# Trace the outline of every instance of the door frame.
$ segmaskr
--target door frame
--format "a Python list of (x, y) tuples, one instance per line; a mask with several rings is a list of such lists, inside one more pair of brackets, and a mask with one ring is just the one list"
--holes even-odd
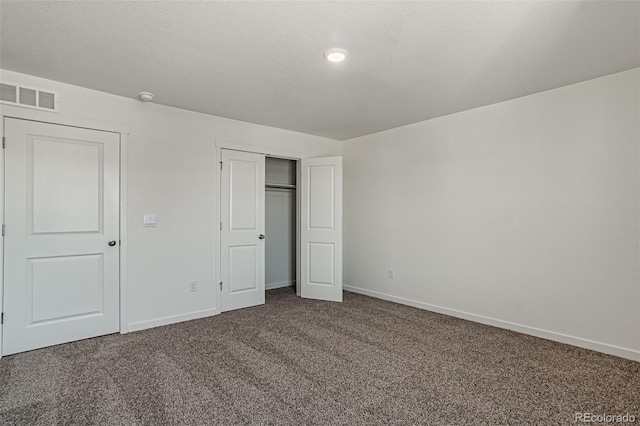
[[(300, 184), (302, 171), (300, 165), (302, 159), (315, 157), (316, 155), (272, 147), (268, 147), (216, 139), (215, 142), (215, 153), (216, 177), (217, 187), (214, 191), (215, 195), (215, 218), (214, 247), (216, 270), (215, 274), (216, 286), (221, 282), (221, 268), (222, 264), (220, 251), (221, 237), (221, 233), (219, 224), (221, 221), (221, 170), (219, 166), (222, 156), (222, 150), (225, 149), (265, 155), (265, 157), (273, 157), (292, 160), (296, 161), (296, 265), (296, 295), (300, 296), (300, 277), (301, 272), (300, 257), (301, 247), (300, 243), (301, 229), (301, 188)], [(220, 313), (221, 303), (221, 291), (215, 291), (216, 296), (214, 302), (215, 309)]]
[[(113, 123), (68, 116), (57, 113), (34, 110), (3, 104), (0, 109), (0, 136), (4, 137), (5, 125), (5, 118), (12, 118), (30, 121), (109, 132), (119, 134), (120, 144), (119, 173), (119, 188), (120, 192), (119, 221), (120, 242), (119, 249), (119, 332), (123, 334), (127, 333), (127, 294), (128, 286), (127, 251), (128, 245), (127, 228), (128, 146), (128, 138), (130, 131), (129, 125), (117, 123)], [(0, 223), (5, 224), (5, 150), (0, 148)], [(4, 311), (4, 237), (0, 244), (0, 308)], [(0, 359), (2, 356), (2, 339), (3, 325), (0, 325)]]

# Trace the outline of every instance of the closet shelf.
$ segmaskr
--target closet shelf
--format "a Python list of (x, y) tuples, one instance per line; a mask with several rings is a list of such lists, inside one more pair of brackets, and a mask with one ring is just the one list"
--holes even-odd
[(288, 189), (296, 189), (296, 185), (288, 184), (281, 184), (271, 183), (267, 183), (265, 184), (266, 188)]

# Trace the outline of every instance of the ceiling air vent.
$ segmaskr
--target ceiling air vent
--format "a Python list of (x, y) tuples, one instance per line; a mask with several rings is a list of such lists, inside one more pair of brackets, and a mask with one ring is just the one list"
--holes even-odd
[(58, 108), (58, 96), (56, 92), (48, 90), (44, 90), (35, 88), (16, 85), (8, 83), (0, 83), (0, 103), (10, 104), (11, 105), (57, 112)]

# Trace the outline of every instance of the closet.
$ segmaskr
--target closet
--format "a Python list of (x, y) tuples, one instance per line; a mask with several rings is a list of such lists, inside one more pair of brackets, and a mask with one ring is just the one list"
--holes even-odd
[(332, 301), (342, 301), (342, 157), (322, 157), (291, 159), (271, 157), (267, 154), (222, 148), (219, 153), (220, 169), (219, 279), (220, 312), (265, 304), (265, 290), (283, 287), (296, 287), (296, 293), (299, 297)]
[(296, 281), (296, 265), (297, 237), (296, 233), (297, 205), (296, 195), (297, 161), (271, 157), (265, 157), (265, 233), (267, 237), (265, 241), (265, 290), (286, 287), (295, 287)]

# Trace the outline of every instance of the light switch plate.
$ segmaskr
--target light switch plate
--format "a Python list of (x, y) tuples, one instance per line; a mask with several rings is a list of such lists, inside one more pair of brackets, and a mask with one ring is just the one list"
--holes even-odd
[(157, 226), (156, 215), (154, 214), (147, 214), (149, 215), (144, 215), (143, 222), (144, 227), (155, 227)]

